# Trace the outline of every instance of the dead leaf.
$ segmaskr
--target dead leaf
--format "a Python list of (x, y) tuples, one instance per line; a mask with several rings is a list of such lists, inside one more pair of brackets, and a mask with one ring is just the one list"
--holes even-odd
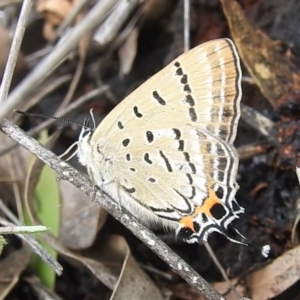
[[(105, 222), (107, 217), (107, 212), (101, 208), (98, 204), (92, 203), (91, 199), (77, 188), (67, 181), (61, 181), (60, 186), (62, 198), (62, 208), (61, 206), (62, 213), (60, 235), (59, 239), (64, 246), (71, 249), (84, 249), (90, 247), (93, 243), (99, 230)], [(101, 226), (98, 226), (99, 222)]]
[[(0, 183), (0, 197), (5, 203), (9, 203), (10, 207), (17, 207), (21, 214), (21, 207), (22, 203), (21, 198), (23, 194), (24, 184), (24, 179), (26, 176), (26, 170), (29, 157), (30, 153), (21, 147), (17, 147), (5, 155), (0, 157), (0, 162), (1, 178), (7, 178), (7, 180), (3, 179)], [(6, 148), (11, 143), (11, 139), (1, 133), (0, 138), (0, 151)]]
[(229, 289), (228, 283), (224, 281), (222, 282), (217, 282), (212, 284), (213, 286), (220, 294), (225, 296), (226, 300), (238, 300), (247, 299), (241, 297), (246, 294), (246, 287), (240, 284), (237, 284), (238, 280), (237, 279), (233, 279), (230, 281), (232, 286), (234, 286), (234, 289), (232, 290)]
[(73, 7), (72, 1), (62, 0), (38, 0), (36, 4), (36, 9), (39, 13), (43, 14), (45, 19), (44, 32), (44, 38), (47, 40), (51, 40), (53, 35), (54, 35), (54, 30), (56, 26), (60, 24), (62, 20), (66, 18), (72, 9)]
[(281, 256), (276, 259), (269, 265), (262, 269), (258, 271), (254, 272), (247, 277), (247, 284), (250, 291), (252, 300), (265, 300), (270, 299), (279, 295), (292, 285), (299, 280), (300, 268), (300, 246), (286, 252)]
[[(237, 285), (236, 287), (237, 279), (232, 279), (231, 282), (231, 286), (235, 286), (235, 290), (230, 291), (230, 286), (229, 288), (228, 282), (218, 282), (212, 283), (212, 285), (220, 294), (225, 296), (226, 300), (240, 300), (242, 295), (246, 294), (245, 293), (245, 289), (246, 288), (241, 285)], [(168, 288), (173, 292), (173, 296), (184, 300), (202, 300), (204, 299), (195, 288), (193, 288), (187, 284), (185, 283), (181, 283), (179, 284), (175, 284), (167, 285)]]
[(138, 265), (132, 256), (126, 240), (122, 236), (111, 235), (113, 236), (100, 237), (95, 245), (91, 248), (85, 251), (84, 255), (102, 263), (107, 266), (107, 268), (111, 270), (111, 274), (114, 274), (118, 279), (114, 287), (114, 290), (111, 299), (116, 300), (138, 299), (149, 300), (155, 299), (158, 300), (163, 300), (163, 297), (157, 287), (149, 277)]
[(63, 300), (63, 298), (62, 298), (53, 291), (48, 288), (41, 282), (40, 278), (39, 278), (35, 276), (29, 276), (31, 277), (26, 276), (24, 279), (31, 287), (33, 290), (35, 294), (37, 299), (54, 300)]
[(288, 57), (279, 52), (278, 43), (273, 41), (259, 29), (254, 26), (245, 16), (239, 4), (233, 0), (221, 0), (223, 7), (224, 13), (227, 19), (233, 39), (245, 66), (264, 96), (266, 97), (273, 107), (276, 107), (279, 99), (283, 96), (289, 93), (295, 83), (294, 80), (292, 65)]
[(63, 247), (59, 241), (49, 234), (43, 234), (48, 244), (61, 254), (76, 261), (81, 263), (89, 269), (91, 273), (110, 289), (114, 291), (114, 300), (117, 299), (141, 299), (145, 300), (150, 299), (162, 300), (163, 298), (159, 290), (149, 277), (144, 272), (137, 264), (131, 256), (129, 248), (123, 237), (117, 236), (113, 236), (99, 237), (92, 247), (81, 252), (80, 255)]
[(172, 0), (163, 0), (165, 1), (157, 0), (145, 0), (143, 4), (142, 10), (142, 14), (145, 19), (146, 22), (156, 22), (160, 19), (169, 14), (175, 2)]
[(204, 299), (195, 288), (193, 288), (189, 285), (186, 283), (180, 283), (176, 284), (168, 284), (167, 286), (172, 292), (174, 297), (185, 300), (204, 300)]

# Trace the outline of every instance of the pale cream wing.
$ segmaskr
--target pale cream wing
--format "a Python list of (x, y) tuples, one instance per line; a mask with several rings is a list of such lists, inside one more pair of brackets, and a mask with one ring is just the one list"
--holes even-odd
[[(192, 215), (196, 208), (203, 205), (209, 194), (210, 190), (214, 191), (221, 201), (234, 211), (240, 209), (234, 199), (236, 190), (235, 177), (228, 175), (236, 173), (237, 159), (236, 151), (232, 146), (221, 141), (209, 132), (189, 127), (181, 129), (180, 133), (184, 141), (184, 148), (181, 148), (181, 141), (172, 129), (163, 129), (155, 131), (156, 141), (161, 147), (150, 147), (146, 149), (138, 143), (133, 142), (131, 146), (134, 150), (134, 156), (130, 151), (126, 152), (121, 151), (123, 155), (115, 157), (114, 164), (118, 167), (118, 171), (110, 174), (119, 184), (119, 188), (141, 206), (148, 207), (159, 216), (172, 221), (178, 221), (185, 216)], [(237, 209), (230, 206), (233, 200)], [(139, 141), (138, 135), (134, 135), (134, 140)], [(200, 143), (202, 152), (198, 150)]]
[[(92, 138), (92, 143), (97, 143), (100, 139), (115, 140), (114, 134), (126, 137), (126, 132), (143, 128), (145, 130), (159, 128), (166, 124), (172, 124), (176, 127), (186, 124), (208, 130), (225, 141), (230, 143), (234, 142), (240, 111), (241, 85), (240, 87), (241, 73), (238, 55), (232, 41), (227, 39), (220, 39), (205, 43), (183, 54), (135, 90), (116, 107), (102, 122), (98, 127)], [(108, 147), (112, 144), (108, 142)]]
[(96, 146), (111, 164), (104, 176), (114, 181), (116, 189), (120, 189), (131, 197), (133, 201), (151, 209), (159, 216), (173, 220), (179, 220), (182, 216), (191, 214), (197, 205), (201, 205), (211, 189), (217, 192), (218, 187), (224, 187), (221, 197), (224, 202), (233, 199), (236, 189), (235, 179), (238, 161), (232, 144), (235, 138), (238, 120), (240, 115), (239, 109), (241, 92), (239, 59), (231, 40), (223, 39), (203, 44), (182, 55), (138, 88), (116, 107), (103, 121), (92, 136), (91, 144)]

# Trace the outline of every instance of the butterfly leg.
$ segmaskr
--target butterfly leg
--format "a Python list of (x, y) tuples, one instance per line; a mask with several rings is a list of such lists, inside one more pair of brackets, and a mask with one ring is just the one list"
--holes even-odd
[(117, 189), (117, 199), (116, 200), (118, 204), (120, 210), (122, 210), (121, 199), (120, 193), (120, 189)]

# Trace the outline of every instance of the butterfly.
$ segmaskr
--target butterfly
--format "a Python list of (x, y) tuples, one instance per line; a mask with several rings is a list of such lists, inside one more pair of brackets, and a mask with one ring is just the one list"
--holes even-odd
[[(78, 148), (77, 153), (80, 163), (86, 167), (93, 182), (145, 224), (152, 225), (156, 224), (173, 230), (188, 243), (207, 241), (209, 235), (213, 232), (218, 232), (226, 236), (229, 240), (239, 243), (244, 243), (232, 237), (228, 232), (229, 225), (245, 211), (237, 202), (235, 198), (238, 187), (236, 181), (238, 165), (238, 155), (234, 145), (240, 113), (241, 89), (241, 71), (239, 57), (231, 39), (218, 39), (202, 44), (181, 55), (135, 90), (110, 112), (97, 128), (83, 127), (77, 143)], [(236, 229), (239, 236), (243, 237)]]

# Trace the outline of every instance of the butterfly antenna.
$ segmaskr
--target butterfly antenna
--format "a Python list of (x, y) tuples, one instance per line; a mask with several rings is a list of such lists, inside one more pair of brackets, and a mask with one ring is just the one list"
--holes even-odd
[(88, 125), (87, 125), (72, 121), (62, 118), (40, 114), (24, 112), (19, 110), (14, 110), (14, 112), (19, 114), (31, 117), (39, 117), (47, 119), (53, 119), (59, 121), (66, 122), (64, 123), (74, 124), (84, 128), (91, 129)]
[(83, 127), (87, 127), (90, 128), (89, 124), (90, 122), (91, 121), (87, 118), (85, 118), (84, 121), (83, 125), (85, 126)]

